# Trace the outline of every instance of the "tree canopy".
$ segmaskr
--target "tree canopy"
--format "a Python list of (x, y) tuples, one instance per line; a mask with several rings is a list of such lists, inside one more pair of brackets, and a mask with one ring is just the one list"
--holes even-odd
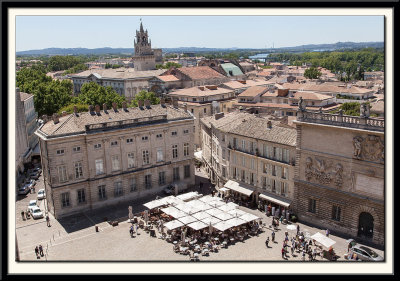
[(127, 100), (125, 97), (120, 95), (110, 86), (105, 87), (101, 86), (94, 82), (84, 83), (81, 88), (81, 92), (74, 100), (74, 102), (82, 104), (91, 105), (95, 106), (96, 104), (101, 106), (105, 103), (109, 109), (110, 107), (111, 109), (113, 101), (117, 103), (118, 107), (122, 107), (122, 103)]
[(306, 69), (304, 73), (304, 77), (308, 78), (309, 79), (317, 79), (323, 74), (315, 67), (311, 67), (307, 69)]
[(158, 69), (168, 69), (172, 67), (178, 68), (182, 67), (182, 65), (177, 63), (171, 62), (167, 62), (167, 63), (163, 65), (161, 64), (157, 64), (156, 67)]
[(154, 92), (148, 92), (144, 90), (143, 90), (136, 94), (130, 105), (132, 107), (137, 107), (138, 105), (138, 101), (140, 100), (144, 101), (145, 100), (149, 100), (151, 104), (159, 104), (160, 102), (160, 98), (158, 98)]

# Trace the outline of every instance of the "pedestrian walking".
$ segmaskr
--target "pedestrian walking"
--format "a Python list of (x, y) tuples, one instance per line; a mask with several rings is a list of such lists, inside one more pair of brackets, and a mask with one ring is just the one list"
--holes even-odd
[(135, 224), (136, 228), (136, 232), (138, 235), (138, 224)]
[(300, 230), (300, 226), (298, 224), (297, 226), (297, 235), (299, 235)]
[(25, 213), (22, 209), (21, 213), (22, 219), (25, 220)]
[(40, 256), (44, 257), (42, 256), (44, 256), (43, 249), (42, 245), (39, 245), (39, 252)]
[(38, 258), (39, 253), (39, 249), (37, 245), (35, 248), (35, 253)]
[(282, 258), (285, 258), (285, 250), (283, 246), (281, 250), (282, 256)]
[(50, 227), (51, 226), (50, 223), (50, 218), (48, 214), (47, 213), (46, 218), (47, 226)]
[(305, 261), (305, 251), (303, 249), (302, 256), (302, 261)]
[(269, 238), (268, 236), (265, 242), (267, 249), (269, 246)]
[(275, 242), (275, 233), (276, 232), (272, 231), (271, 236), (273, 242)]
[(316, 251), (316, 248), (314, 248), (313, 251), (313, 258), (315, 261), (317, 253)]
[(329, 229), (326, 229), (326, 235), (328, 238), (329, 234)]
[(309, 257), (309, 261), (312, 261), (313, 259), (312, 252), (311, 251), (308, 253)]
[(132, 237), (133, 237), (134, 229), (133, 230), (133, 226), (132, 224), (129, 231), (131, 236)]
[(291, 254), (293, 257), (294, 253), (294, 244), (292, 244), (291, 250)]

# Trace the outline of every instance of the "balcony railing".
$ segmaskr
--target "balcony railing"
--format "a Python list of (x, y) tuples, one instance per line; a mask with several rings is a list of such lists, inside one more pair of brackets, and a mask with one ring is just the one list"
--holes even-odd
[(367, 117), (352, 116), (337, 114), (333, 114), (317, 112), (303, 111), (298, 111), (297, 117), (297, 121), (324, 124), (328, 125), (348, 127), (362, 129), (378, 131), (384, 131), (385, 123), (383, 119), (379, 119), (375, 118)]

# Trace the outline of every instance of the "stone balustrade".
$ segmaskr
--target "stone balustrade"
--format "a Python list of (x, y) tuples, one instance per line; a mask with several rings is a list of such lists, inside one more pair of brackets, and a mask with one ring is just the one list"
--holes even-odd
[(352, 116), (337, 114), (333, 114), (317, 112), (305, 111), (298, 111), (297, 116), (297, 121), (324, 124), (328, 125), (348, 127), (362, 129), (378, 131), (384, 131), (385, 127), (384, 119), (382, 119), (367, 117)]

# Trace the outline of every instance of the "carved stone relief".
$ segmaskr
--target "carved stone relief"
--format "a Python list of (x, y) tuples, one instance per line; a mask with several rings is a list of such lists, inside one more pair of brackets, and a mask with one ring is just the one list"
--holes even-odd
[(334, 183), (336, 187), (340, 188), (343, 184), (343, 168), (342, 164), (338, 163), (334, 166), (332, 161), (328, 161), (321, 159), (315, 158), (315, 166), (312, 157), (307, 157), (306, 159), (305, 178), (309, 181), (314, 180), (322, 184), (329, 184)]
[(353, 138), (354, 156), (356, 159), (363, 160), (380, 162), (384, 163), (384, 143), (383, 139), (377, 136), (373, 135), (369, 135), (365, 137), (357, 136)]

